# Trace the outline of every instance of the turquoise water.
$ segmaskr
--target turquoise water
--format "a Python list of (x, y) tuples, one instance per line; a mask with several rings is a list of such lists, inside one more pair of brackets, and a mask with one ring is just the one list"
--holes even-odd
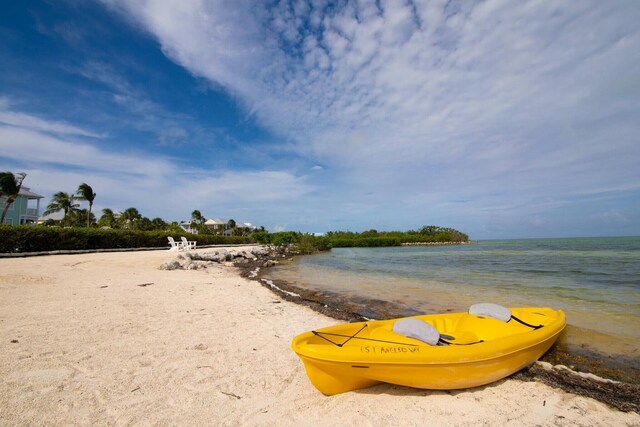
[(638, 354), (640, 343), (640, 237), (610, 238), (537, 239), (481, 241), (476, 244), (457, 246), (402, 247), (384, 248), (342, 248), (315, 255), (298, 258), (293, 263), (277, 267), (268, 273), (271, 277), (316, 290), (332, 291), (344, 296), (380, 299), (420, 312), (459, 311), (476, 302), (493, 302), (507, 306), (547, 306), (564, 310), (575, 336), (598, 347), (618, 347), (625, 353)]

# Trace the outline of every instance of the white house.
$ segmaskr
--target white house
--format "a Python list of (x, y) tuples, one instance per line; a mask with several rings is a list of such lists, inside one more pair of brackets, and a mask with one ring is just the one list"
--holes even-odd
[(228, 221), (224, 219), (220, 218), (213, 218), (205, 221), (204, 225), (210, 229), (211, 229), (215, 231), (222, 231), (226, 228)]
[(191, 227), (191, 221), (183, 221), (179, 223), (179, 225), (185, 232), (194, 234), (198, 234), (198, 233), (197, 229)]

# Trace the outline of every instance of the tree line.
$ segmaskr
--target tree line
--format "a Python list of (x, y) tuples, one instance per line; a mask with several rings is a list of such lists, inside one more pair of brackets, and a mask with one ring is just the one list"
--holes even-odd
[[(295, 232), (268, 233), (263, 226), (253, 230), (238, 226), (232, 218), (220, 229), (213, 229), (205, 225), (206, 219), (199, 210), (194, 210), (191, 215), (190, 226), (200, 234), (229, 234), (233, 236), (250, 236), (257, 242), (277, 245), (296, 244), (309, 250), (316, 249), (324, 250), (333, 247), (343, 247), (360, 246), (364, 247), (387, 246), (396, 246), (405, 243), (463, 243), (469, 240), (468, 235), (455, 229), (430, 225), (417, 230), (401, 231), (378, 231), (373, 229), (359, 233), (347, 231), (331, 231), (322, 236), (316, 236)], [(97, 220), (92, 210), (96, 194), (89, 184), (82, 182), (74, 193), (61, 192), (55, 193), (43, 214), (47, 215), (56, 212), (64, 211), (64, 215), (60, 225), (67, 227), (101, 227), (137, 231), (165, 231), (177, 233), (185, 232), (176, 221), (169, 223), (158, 217), (152, 219), (142, 216), (136, 208), (130, 207), (119, 213), (108, 208), (102, 209), (102, 216)], [(0, 172), (0, 196), (7, 196), (7, 202), (3, 210), (1, 224), (8, 207), (16, 199), (25, 176), (25, 173), (15, 175), (10, 172)], [(56, 225), (56, 220), (46, 220), (45, 225)], [(81, 208), (79, 201), (88, 202), (87, 208)]]
[[(60, 221), (60, 225), (67, 227), (102, 227), (114, 229), (145, 231), (163, 231), (184, 232), (177, 222), (167, 222), (159, 217), (151, 219), (144, 216), (134, 207), (130, 207), (121, 212), (117, 212), (109, 208), (102, 209), (102, 216), (98, 219), (92, 211), (97, 194), (89, 184), (81, 183), (75, 192), (66, 192), (62, 191), (55, 193), (43, 214), (48, 215), (63, 211), (63, 217)], [(6, 196), (6, 202), (0, 218), (0, 224), (3, 224), (6, 213), (17, 198), (26, 174), (22, 173), (15, 174), (9, 171), (0, 172), (0, 197)], [(251, 234), (254, 230), (237, 226), (236, 220), (230, 219), (221, 230), (215, 230), (208, 227), (204, 224), (206, 219), (199, 210), (193, 210), (191, 217), (190, 226), (201, 234), (223, 234), (238, 236), (245, 236)], [(59, 224), (56, 220), (48, 219), (44, 224), (50, 226)], [(88, 202), (87, 208), (82, 208), (80, 202)], [(257, 231), (264, 231), (264, 227), (260, 227)]]
[[(182, 232), (177, 223), (168, 223), (160, 218), (150, 219), (141, 215), (135, 207), (126, 208), (122, 213), (118, 213), (109, 208), (103, 209), (101, 218), (97, 219), (92, 211), (95, 199), (97, 195), (89, 184), (83, 183), (78, 186), (76, 191), (71, 193), (62, 191), (55, 193), (43, 214), (48, 215), (62, 211), (63, 217), (59, 224), (66, 227), (90, 227), (94, 226), (120, 229), (146, 231), (158, 231), (175, 229)], [(9, 171), (0, 172), (0, 197), (6, 197), (5, 204), (0, 217), (0, 224), (4, 223), (5, 215), (18, 196), (26, 175), (22, 173), (15, 174)], [(44, 225), (57, 225), (56, 220), (48, 219)], [(89, 205), (85, 208), (81, 208), (80, 201), (86, 201)]]
[(470, 236), (453, 228), (430, 225), (424, 226), (417, 230), (401, 231), (378, 231), (373, 229), (359, 233), (347, 231), (333, 231), (326, 234), (327, 238), (335, 242), (344, 242), (368, 239), (373, 242), (376, 239), (384, 239), (391, 242), (395, 240), (400, 243), (441, 243), (450, 242), (455, 243), (468, 242)]
[[(110, 208), (103, 208), (101, 217), (97, 219), (92, 211), (96, 194), (88, 183), (81, 183), (75, 193), (59, 192), (54, 194), (51, 201), (44, 212), (44, 216), (62, 211), (64, 215), (60, 224), (67, 227), (90, 227), (95, 226), (116, 229), (143, 231), (165, 231), (184, 232), (177, 222), (168, 222), (159, 217), (151, 219), (142, 215), (136, 207), (130, 207), (121, 212), (117, 212)], [(217, 234), (204, 225), (206, 220), (199, 210), (193, 210), (190, 226), (202, 234)], [(245, 235), (246, 233), (237, 228), (235, 220), (229, 220), (222, 231), (229, 229), (232, 235)], [(78, 201), (88, 201), (88, 208), (82, 208)], [(55, 225), (55, 221), (51, 219), (45, 221), (45, 225)]]

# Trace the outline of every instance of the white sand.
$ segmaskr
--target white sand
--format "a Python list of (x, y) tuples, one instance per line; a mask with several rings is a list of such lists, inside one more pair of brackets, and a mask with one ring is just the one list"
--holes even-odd
[(202, 271), (159, 271), (160, 264), (175, 257), (175, 253), (158, 251), (148, 252), (65, 255), (0, 260), (0, 425), (344, 425), (365, 426), (400, 425), (609, 425), (613, 426), (640, 425), (639, 414), (618, 412), (594, 400), (566, 393), (537, 382), (504, 381), (477, 389), (454, 392), (419, 390), (388, 385), (327, 397), (319, 393), (309, 382), (300, 361), (290, 348), (291, 339), (301, 332), (337, 323), (305, 307), (284, 301), (257, 283), (240, 278), (233, 268), (221, 266)]

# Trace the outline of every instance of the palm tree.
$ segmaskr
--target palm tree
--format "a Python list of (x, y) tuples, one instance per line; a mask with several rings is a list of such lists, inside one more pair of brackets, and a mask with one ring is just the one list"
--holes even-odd
[(117, 223), (117, 221), (119, 217), (119, 215), (115, 213), (114, 212), (111, 208), (106, 208), (102, 210), (102, 215), (98, 222), (98, 225), (102, 226), (106, 226), (110, 228), (114, 227)]
[(119, 221), (125, 228), (135, 229), (136, 223), (138, 220), (142, 219), (142, 216), (135, 207), (130, 207), (125, 210), (120, 216)]
[(5, 205), (0, 218), (0, 224), (4, 224), (5, 215), (9, 208), (15, 201), (19, 193), (23, 181), (26, 176), (26, 173), (18, 173), (16, 177), (10, 170), (5, 172), (0, 172), (0, 197), (6, 196)]
[(66, 222), (66, 218), (69, 212), (78, 210), (79, 204), (75, 203), (75, 197), (65, 192), (57, 192), (53, 197), (51, 203), (47, 206), (47, 210), (43, 213), (46, 215), (62, 210), (64, 211), (63, 224), (67, 223)]
[(152, 219), (151, 222), (154, 230), (161, 230), (165, 229), (166, 225), (166, 222), (162, 219), (158, 217)]
[(87, 217), (90, 223), (95, 223), (95, 216), (87, 209), (78, 209), (74, 211), (70, 211), (67, 217), (67, 226), (76, 227), (84, 227), (87, 222)]
[(86, 183), (82, 183), (78, 188), (76, 193), (78, 200), (84, 200), (89, 202), (89, 208), (87, 218), (87, 227), (91, 226), (90, 225), (91, 217), (91, 212), (94, 200), (96, 196), (96, 193), (94, 193), (92, 187)]
[(231, 235), (235, 235), (236, 231), (236, 227), (237, 225), (235, 220), (231, 219), (227, 222), (226, 229), (226, 230), (230, 230), (231, 234)]
[(204, 218), (199, 210), (194, 210), (191, 215), (190, 229), (191, 227), (193, 233), (195, 229), (196, 234), (197, 233), (201, 231), (202, 231), (202, 224), (204, 224), (205, 220), (205, 218)]
[(192, 221), (192, 223), (198, 224), (202, 224), (205, 220), (205, 218), (204, 218), (199, 210), (194, 210), (191, 215)]

